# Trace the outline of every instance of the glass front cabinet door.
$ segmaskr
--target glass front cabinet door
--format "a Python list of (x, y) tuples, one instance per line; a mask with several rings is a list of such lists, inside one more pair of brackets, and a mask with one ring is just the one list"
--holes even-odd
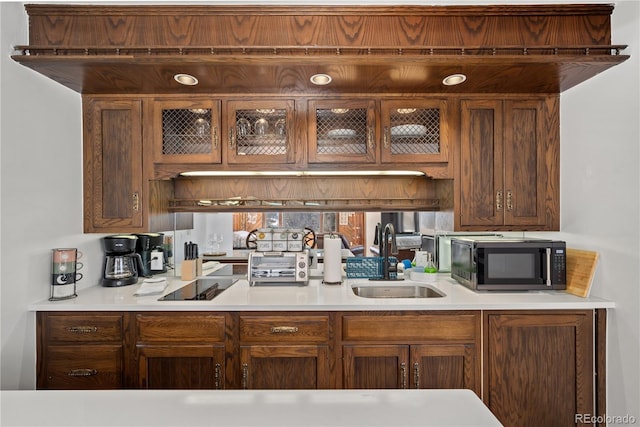
[(337, 162), (360, 163), (376, 163), (375, 101), (371, 100), (354, 101), (338, 100), (310, 100), (309, 105), (309, 163), (333, 163)]
[(382, 101), (381, 107), (382, 125), (382, 141), (381, 160), (384, 163), (405, 162), (409, 163), (416, 162), (423, 163), (448, 161), (448, 142), (449, 134), (447, 124), (447, 100), (430, 99), (432, 100), (414, 100), (408, 101), (396, 100)]
[(220, 106), (219, 101), (204, 100), (200, 101), (168, 100), (155, 100), (152, 105), (154, 145), (154, 158), (156, 163), (221, 163), (220, 130)]
[(233, 100), (227, 102), (226, 113), (226, 162), (230, 164), (283, 164), (295, 162), (294, 137), (294, 100), (284, 100), (255, 101), (247, 100)]

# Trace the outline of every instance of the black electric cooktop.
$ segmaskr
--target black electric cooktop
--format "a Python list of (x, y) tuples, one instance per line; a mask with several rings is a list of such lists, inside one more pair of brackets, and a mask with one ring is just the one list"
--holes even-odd
[(211, 300), (238, 281), (239, 277), (233, 277), (233, 265), (227, 265), (205, 277), (200, 278), (186, 285), (171, 293), (159, 298), (159, 301), (186, 301), (191, 300), (195, 301), (202, 300)]

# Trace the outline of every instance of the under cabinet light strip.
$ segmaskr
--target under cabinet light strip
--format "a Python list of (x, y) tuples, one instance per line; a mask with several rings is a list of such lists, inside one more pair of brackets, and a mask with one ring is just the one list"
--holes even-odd
[(193, 171), (180, 173), (181, 176), (194, 177), (202, 176), (217, 177), (248, 176), (424, 176), (425, 174), (419, 171), (399, 170), (377, 171), (367, 170), (361, 171)]

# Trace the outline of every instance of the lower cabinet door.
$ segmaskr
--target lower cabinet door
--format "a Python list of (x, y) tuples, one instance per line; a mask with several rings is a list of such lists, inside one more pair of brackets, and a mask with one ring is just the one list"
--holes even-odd
[(480, 364), (476, 357), (475, 344), (449, 344), (445, 345), (411, 345), (411, 384), (413, 388), (428, 389), (470, 389), (480, 396)]
[(409, 345), (356, 345), (343, 347), (343, 367), (344, 381), (343, 388), (348, 389), (401, 389), (409, 387)]
[(44, 375), (39, 375), (38, 384), (38, 389), (81, 389), (85, 390), (98, 389), (117, 389), (123, 387), (123, 369), (122, 360), (123, 351), (121, 346), (109, 345), (84, 345), (80, 346), (49, 346), (46, 351), (46, 359), (44, 363), (45, 370)]
[(251, 346), (241, 346), (242, 389), (321, 389), (328, 388), (330, 383), (329, 372), (328, 346), (307, 345), (287, 346), (253, 345)]
[(139, 388), (148, 389), (224, 389), (224, 369), (225, 351), (223, 345), (145, 345), (137, 347), (138, 359), (138, 382)]

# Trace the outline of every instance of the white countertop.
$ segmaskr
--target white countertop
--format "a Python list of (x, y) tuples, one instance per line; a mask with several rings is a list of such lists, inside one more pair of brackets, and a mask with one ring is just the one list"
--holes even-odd
[[(581, 298), (562, 291), (524, 291), (504, 292), (486, 291), (474, 292), (459, 284), (447, 274), (440, 274), (436, 283), (429, 285), (446, 294), (441, 298), (387, 298), (375, 299), (356, 296), (351, 289), (353, 285), (372, 286), (381, 283), (364, 279), (345, 279), (341, 285), (323, 285), (321, 271), (312, 271), (312, 278), (307, 286), (250, 286), (246, 279), (240, 280), (210, 301), (157, 301), (160, 297), (173, 291), (188, 283), (172, 276), (168, 277), (169, 285), (162, 294), (146, 296), (133, 296), (140, 284), (112, 288), (97, 286), (79, 290), (77, 298), (53, 302), (45, 300), (34, 303), (28, 307), (30, 311), (228, 311), (345, 311), (368, 310), (497, 310), (520, 309), (578, 309), (615, 308), (615, 303), (596, 297)], [(417, 282), (406, 280), (398, 284), (409, 284)]]
[(31, 426), (48, 427), (57, 426), (74, 427), (109, 426), (113, 427), (128, 426), (144, 427), (149, 426), (275, 426), (279, 427), (338, 426), (371, 427), (414, 426), (463, 427), (500, 426), (501, 424), (476, 395), (471, 390), (222, 390), (216, 391), (174, 390), (60, 391), (0, 391), (1, 414), (0, 425), (14, 427)]

